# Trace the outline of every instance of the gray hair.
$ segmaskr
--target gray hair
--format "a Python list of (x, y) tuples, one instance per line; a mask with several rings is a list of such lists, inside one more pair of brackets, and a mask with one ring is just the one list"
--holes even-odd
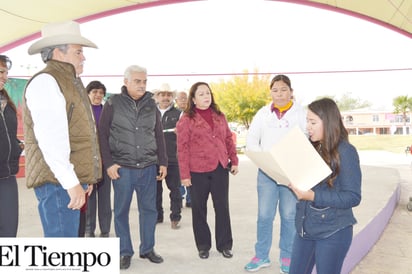
[(53, 51), (56, 47), (57, 48), (64, 53), (67, 53), (69, 44), (62, 44), (64, 45), (59, 45), (48, 47), (43, 48), (40, 53), (41, 53), (41, 57), (44, 63), (45, 63), (48, 61), (53, 59)]
[(147, 74), (147, 69), (143, 67), (136, 65), (132, 65), (127, 68), (126, 69), (124, 73), (124, 78), (130, 80), (131, 80), (131, 74), (134, 73), (143, 73)]

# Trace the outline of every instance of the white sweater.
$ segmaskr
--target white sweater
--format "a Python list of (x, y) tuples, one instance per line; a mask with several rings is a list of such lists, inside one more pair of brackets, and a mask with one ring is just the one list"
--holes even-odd
[(306, 132), (306, 110), (300, 105), (294, 102), (292, 106), (284, 115), (281, 119), (278, 119), (276, 113), (271, 111), (271, 104), (264, 106), (256, 113), (248, 130), (246, 142), (246, 150), (257, 151), (267, 151), (291, 129), (298, 125), (301, 128), (303, 132)]

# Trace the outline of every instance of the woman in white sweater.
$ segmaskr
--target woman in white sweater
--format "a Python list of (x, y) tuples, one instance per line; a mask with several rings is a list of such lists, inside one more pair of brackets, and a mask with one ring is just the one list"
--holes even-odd
[[(249, 263), (245, 266), (245, 270), (252, 272), (259, 270), (261, 268), (270, 266), (269, 254), (272, 243), (273, 222), (279, 204), (280, 224), (280, 255), (279, 259), (280, 267), (282, 273), (288, 273), (294, 237), (296, 233), (294, 225), (296, 206), (296, 198), (293, 193), (288, 187), (279, 184), (259, 169), (257, 177), (258, 207), (257, 234), (257, 241), (255, 245), (255, 255)], [(248, 132), (246, 143), (246, 149), (253, 151), (267, 151), (286, 134), (292, 127), (299, 126), (304, 132), (306, 127), (306, 110), (293, 99), (293, 91), (290, 80), (286, 75), (277, 75), (271, 80), (270, 87), (270, 92), (272, 99), (271, 103), (263, 107), (258, 111), (253, 119)]]

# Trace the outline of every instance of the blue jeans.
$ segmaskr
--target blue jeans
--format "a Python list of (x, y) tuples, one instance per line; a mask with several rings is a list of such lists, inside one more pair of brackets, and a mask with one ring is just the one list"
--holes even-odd
[(38, 209), (42, 224), (44, 235), (44, 237), (78, 237), (78, 233), (80, 218), (80, 211), (70, 209), (66, 206), (70, 203), (70, 198), (66, 190), (59, 184), (49, 183), (44, 183), (46, 184), (34, 188), (35, 194), (39, 203), (38, 204)]
[(186, 198), (186, 203), (189, 203), (190, 205), (191, 202), (190, 187), (186, 187), (182, 185), (180, 187), (180, 192), (182, 199)]
[(341, 273), (341, 269), (346, 255), (352, 242), (353, 232), (353, 226), (350, 226), (342, 230), (325, 239), (319, 240), (306, 240), (297, 235), (294, 242), (293, 252), (292, 257), (289, 274), (310, 274), (315, 264), (316, 264), (316, 268), (317, 274)]
[(136, 192), (137, 198), (137, 202), (139, 213), (139, 219), (140, 245), (139, 250), (140, 254), (145, 254), (153, 250), (155, 242), (155, 229), (157, 217), (156, 200), (157, 183), (156, 180), (156, 165), (152, 165), (142, 169), (127, 168), (122, 166), (119, 170), (120, 179), (113, 180), (114, 200), (114, 220), (116, 236), (120, 238), (120, 256), (132, 256), (134, 252), (131, 239), (129, 220), (129, 214), (132, 197), (134, 192)]
[(296, 206), (297, 199), (293, 193), (287, 186), (279, 185), (273, 180), (260, 170), (259, 169), (257, 179), (258, 207), (257, 236), (257, 241), (255, 245), (255, 256), (261, 259), (265, 259), (269, 257), (269, 254), (272, 243), (273, 224), (277, 209), (278, 204), (279, 206), (280, 222), (280, 239), (279, 243), (280, 253), (280, 258), (291, 258), (294, 238), (296, 234), (296, 230), (294, 224), (295, 220)]

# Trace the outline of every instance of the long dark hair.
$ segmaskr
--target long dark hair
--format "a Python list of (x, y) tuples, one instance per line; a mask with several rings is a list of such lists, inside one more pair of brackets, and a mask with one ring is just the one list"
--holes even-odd
[(333, 187), (333, 181), (339, 173), (340, 169), (340, 162), (338, 148), (340, 141), (348, 141), (348, 132), (344, 126), (340, 112), (335, 102), (329, 98), (323, 98), (312, 102), (308, 105), (308, 109), (318, 116), (323, 121), (323, 137), (321, 142), (314, 142), (313, 144), (318, 150), (321, 156), (329, 166), (333, 172), (327, 182), (329, 186)]
[[(0, 94), (6, 98), (8, 106), (9, 105), (17, 114), (17, 109), (13, 101), (11, 100), (9, 95), (7, 91), (3, 88), (4, 89), (0, 90)], [(12, 63), (10, 59), (5, 55), (0, 55), (0, 63), (9, 70), (11, 69), (12, 65)]]
[(214, 98), (213, 93), (209, 85), (205, 82), (196, 82), (196, 83), (192, 85), (189, 91), (189, 93), (187, 105), (186, 109), (183, 111), (190, 117), (194, 117), (195, 113), (195, 105), (193, 101), (194, 98), (197, 90), (199, 86), (204, 85), (208, 87), (211, 93), (211, 103), (210, 108), (215, 112), (220, 115), (222, 114), (218, 106), (215, 102)]
[(7, 91), (5, 89), (1, 89), (3, 90), (0, 90), (0, 94), (5, 97), (7, 101), (7, 105), (8, 105), (13, 109), (15, 113), (17, 113), (17, 109), (14, 103), (9, 96)]

